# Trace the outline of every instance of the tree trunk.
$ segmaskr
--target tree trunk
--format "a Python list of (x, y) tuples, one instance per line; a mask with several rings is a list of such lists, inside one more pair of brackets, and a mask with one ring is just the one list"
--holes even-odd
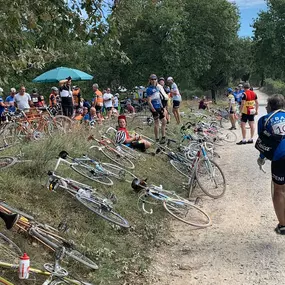
[(260, 84), (261, 86), (259, 87), (263, 87), (264, 85), (264, 81), (265, 77), (264, 79), (265, 75), (264, 77), (264, 72), (262, 72), (261, 79), (261, 83)]
[(212, 89), (211, 90), (212, 99), (213, 103), (216, 103), (216, 90)]

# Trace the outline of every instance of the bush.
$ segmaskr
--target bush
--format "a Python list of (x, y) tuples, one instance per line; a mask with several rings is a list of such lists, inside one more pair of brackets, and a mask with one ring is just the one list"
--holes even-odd
[(285, 82), (284, 82), (280, 80), (274, 80), (270, 78), (267, 78), (265, 81), (264, 91), (269, 94), (271, 95), (274, 94), (280, 94), (285, 95)]

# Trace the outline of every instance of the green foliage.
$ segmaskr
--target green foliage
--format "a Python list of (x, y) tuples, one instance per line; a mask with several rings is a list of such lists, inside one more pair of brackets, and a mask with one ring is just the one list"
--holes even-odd
[(285, 96), (285, 85), (284, 81), (278, 80), (274, 80), (270, 78), (266, 78), (265, 81), (264, 89), (266, 92), (267, 93), (272, 95), (273, 94), (281, 94)]

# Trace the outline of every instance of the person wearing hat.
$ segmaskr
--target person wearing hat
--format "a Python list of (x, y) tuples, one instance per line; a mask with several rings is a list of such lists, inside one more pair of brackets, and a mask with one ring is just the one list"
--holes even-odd
[(143, 151), (143, 152), (150, 147), (151, 147), (151, 143), (149, 141), (142, 139), (139, 135), (131, 136), (126, 128), (127, 126), (126, 116), (125, 115), (121, 115), (119, 116), (118, 117), (118, 126), (116, 136), (116, 142), (120, 144), (122, 143), (129, 147)]
[(59, 84), (60, 85), (59, 90), (59, 94), (61, 101), (61, 103), (63, 115), (67, 116), (71, 118), (72, 118), (74, 109), (73, 106), (74, 106), (74, 102), (72, 94), (71, 85), (72, 78), (70, 76), (65, 79), (60, 81)]
[[(149, 86), (148, 86), (146, 91), (147, 99), (149, 107), (154, 119), (154, 133), (156, 142), (160, 142), (163, 145), (166, 141), (165, 135), (166, 125), (166, 119), (164, 115), (164, 111), (160, 95), (160, 89), (158, 86), (157, 77), (155, 74), (151, 74), (149, 78)], [(159, 140), (159, 120), (161, 120), (161, 132), (162, 136), (160, 141)]]
[(113, 104), (114, 110), (115, 108), (118, 112), (119, 104), (119, 93), (115, 93), (114, 96), (113, 100)]
[(10, 95), (8, 96), (7, 97), (5, 101), (6, 105), (8, 106), (8, 110), (11, 112), (15, 112), (16, 110), (14, 102), (14, 98), (16, 94), (16, 90), (15, 88), (11, 88), (10, 91)]
[(180, 124), (181, 119), (180, 118), (179, 107), (181, 103), (182, 99), (181, 95), (180, 94), (179, 90), (176, 83), (174, 81), (173, 77), (168, 77), (167, 80), (168, 84), (170, 87), (170, 92), (173, 102), (173, 113), (176, 120), (177, 124)]
[[(242, 136), (242, 140), (236, 144), (239, 145), (248, 144), (246, 143), (252, 144), (253, 142), (253, 138), (255, 131), (255, 125), (254, 118), (258, 113), (258, 106), (259, 108), (258, 99), (256, 94), (254, 91), (250, 90), (250, 84), (245, 82), (244, 87), (244, 92), (242, 98), (241, 109), (240, 107), (241, 113), (241, 122)], [(250, 138), (247, 142), (246, 140), (246, 124), (248, 121), (250, 128)]]

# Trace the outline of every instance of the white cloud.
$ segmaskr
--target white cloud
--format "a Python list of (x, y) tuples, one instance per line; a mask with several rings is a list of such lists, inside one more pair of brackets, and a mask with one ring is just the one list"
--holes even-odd
[(263, 5), (267, 2), (264, 0), (227, 0), (230, 2), (234, 2), (241, 8), (247, 8), (257, 6)]

